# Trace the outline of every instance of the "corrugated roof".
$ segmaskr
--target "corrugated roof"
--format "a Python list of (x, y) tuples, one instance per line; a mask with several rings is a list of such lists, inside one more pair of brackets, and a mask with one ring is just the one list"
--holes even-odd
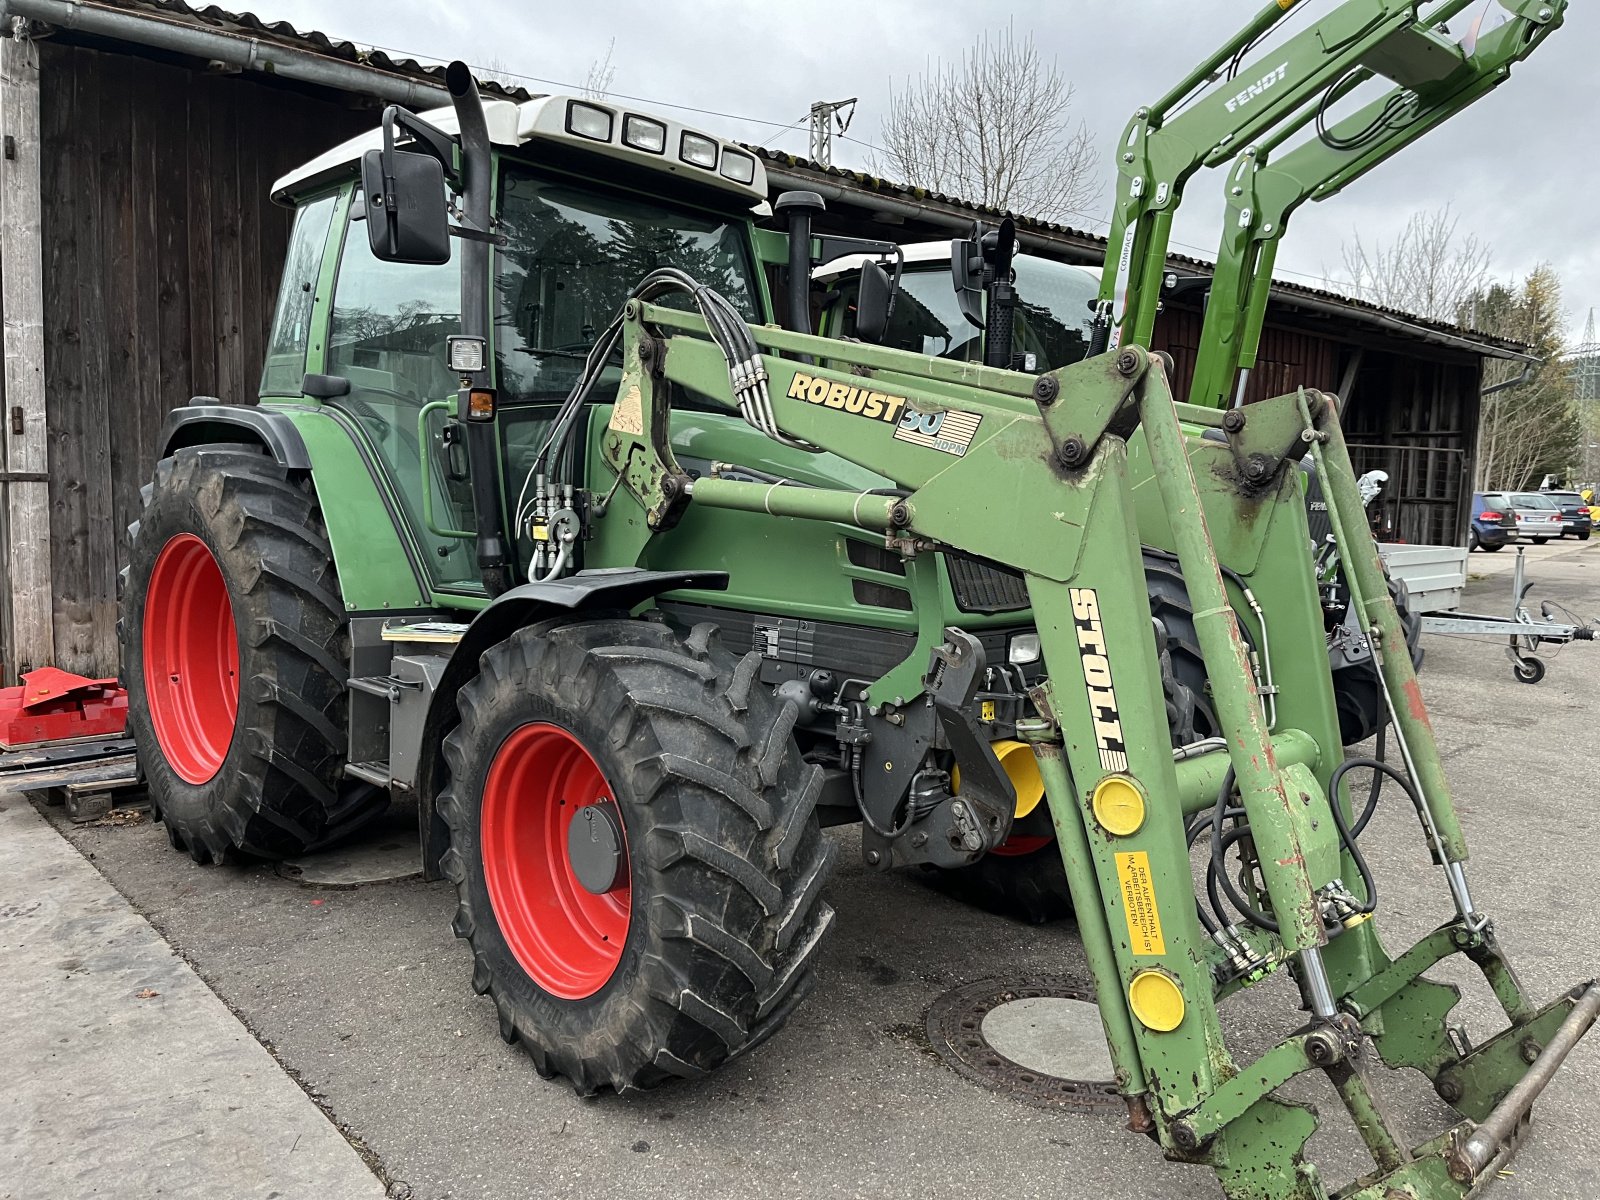
[[(346, 40), (335, 39), (319, 31), (300, 29), (285, 21), (266, 21), (252, 13), (230, 11), (214, 5), (198, 7), (176, 0), (77, 0), (84, 8), (99, 8), (143, 15), (153, 20), (165, 20), (256, 39), (404, 77), (430, 82), (442, 89), (446, 86), (444, 65), (427, 65), (409, 57), (394, 57), (382, 50), (362, 47)], [(480, 81), (484, 90), (520, 100), (531, 98), (528, 90), (485, 79)]]

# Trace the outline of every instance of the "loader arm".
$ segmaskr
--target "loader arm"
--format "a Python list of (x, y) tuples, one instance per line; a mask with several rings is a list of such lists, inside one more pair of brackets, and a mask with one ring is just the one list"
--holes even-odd
[[(1100, 296), (1102, 319), (1111, 321), (1110, 344), (1148, 344), (1154, 326), (1173, 218), (1187, 182), (1200, 167), (1221, 165), (1245, 146), (1267, 137), (1354, 70), (1364, 69), (1418, 92), (1438, 85), (1461, 66), (1461, 51), (1435, 28), (1465, 11), (1474, 0), (1446, 0), (1430, 6), (1419, 0), (1348, 0), (1259, 57), (1243, 63), (1244, 56), (1295, 6), (1295, 0), (1276, 0), (1155, 104), (1136, 111), (1117, 145), (1118, 175)], [(1499, 0), (1518, 20), (1538, 25), (1558, 23), (1563, 6), (1557, 3)]]
[[(764, 328), (749, 331), (761, 353), (733, 371), (770, 381), (770, 411), (782, 436), (836, 452), (896, 483), (896, 489), (853, 491), (726, 478), (718, 465), (694, 477), (671, 454), (671, 396), (679, 391), (740, 411), (726, 357), (700, 316), (631, 300), (623, 320), (623, 377), (599, 449), (618, 481), (595, 536), (641, 553), (695, 505), (871, 529), (908, 557), (948, 548), (980, 555), (1024, 574), (1043, 651), (1044, 677), (1031, 694), (1037, 716), (1017, 726), (1038, 760), (1130, 1128), (1155, 1135), (1170, 1159), (1212, 1166), (1232, 1200), (1328, 1200), (1334, 1194), (1303, 1155), (1316, 1116), (1272, 1092), (1296, 1074), (1326, 1071), (1373, 1156), (1375, 1170), (1336, 1195), (1454, 1200), (1476, 1193), (1505, 1157), (1535, 1095), (1596, 1016), (1600, 991), (1578, 988), (1540, 1010), (1526, 1000), (1465, 884), (1466, 850), (1405, 644), (1369, 538), (1333, 398), (1309, 391), (1265, 401), (1216, 439), (1187, 436), (1180, 421), (1220, 428), (1222, 414), (1173, 403), (1162, 359), (1132, 345), (1040, 377)], [(1337, 732), (1322, 707), (1295, 698), (1331, 689), (1294, 465), (1308, 446), (1321, 461), (1339, 550), (1354, 564), (1354, 599), (1375, 642), (1420, 825), (1456, 915), (1438, 932), (1398, 958), (1385, 953), (1370, 919), (1378, 894), (1350, 835)], [(1146, 541), (1178, 559), (1227, 747), (1201, 744), (1177, 762), (1170, 747), (1140, 555)], [(1217, 1002), (1283, 965), (1292, 972), (1309, 1015), (1300, 1029), (1250, 1064), (1235, 1062), (1217, 1015)], [(1247, 838), (1257, 916), (1217, 930), (1205, 921), (1190, 869), (1196, 820)], [(1446, 1136), (1411, 1149), (1384, 1115), (1367, 1082), (1372, 1058), (1424, 1071), (1465, 1116)], [(1222, 571), (1266, 584), (1278, 652), (1296, 673), (1272, 724), (1257, 688)], [(1421, 977), (1423, 970), (1460, 951), (1480, 967), (1512, 1026), (1474, 1050), (1447, 1020), (1459, 993)], [(956, 629), (928, 657), (921, 689), (888, 706), (903, 713), (933, 702), (971, 643)]]
[[(1458, 65), (1439, 79), (1418, 88), (1397, 85), (1378, 98), (1280, 155), (1290, 138), (1318, 120), (1323, 100), (1311, 103), (1269, 138), (1240, 152), (1226, 178), (1226, 213), (1190, 397), (1191, 403), (1217, 408), (1240, 403), (1258, 352), (1277, 250), (1292, 215), (1303, 203), (1328, 199), (1434, 128), (1475, 103), (1507, 80), (1514, 65), (1529, 56), (1563, 21), (1566, 0), (1515, 4), (1512, 18), (1488, 34), (1455, 46)], [(1363, 68), (1344, 81), (1339, 91), (1346, 94), (1372, 75)]]

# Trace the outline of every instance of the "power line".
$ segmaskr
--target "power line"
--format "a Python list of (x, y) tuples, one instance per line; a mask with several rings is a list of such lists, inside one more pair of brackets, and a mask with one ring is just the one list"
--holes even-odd
[[(786, 124), (745, 115), (675, 103), (659, 99), (603, 90), (602, 95), (611, 98), (761, 125), (780, 130), (791, 128), (795, 122)], [(503, 68), (468, 63), (474, 71), (501, 76), (575, 92), (584, 91), (584, 84), (569, 81), (560, 81), (530, 75)], [(372, 43), (361, 42), (354, 44), (364, 45), (371, 49), (437, 63), (445, 61), (434, 56), (403, 49), (379, 45)]]

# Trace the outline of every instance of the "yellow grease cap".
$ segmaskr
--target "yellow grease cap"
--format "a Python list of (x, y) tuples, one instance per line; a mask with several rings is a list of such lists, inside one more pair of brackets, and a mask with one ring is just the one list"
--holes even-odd
[(1140, 830), (1145, 818), (1146, 806), (1142, 793), (1134, 782), (1126, 776), (1112, 775), (1101, 781), (1092, 794), (1091, 803), (1095, 817), (1103, 828), (1116, 836), (1128, 836)]
[(1185, 1003), (1177, 983), (1162, 971), (1146, 970), (1136, 974), (1129, 985), (1129, 1000), (1133, 1013), (1146, 1027), (1159, 1032), (1169, 1032), (1181, 1025), (1185, 1012)]

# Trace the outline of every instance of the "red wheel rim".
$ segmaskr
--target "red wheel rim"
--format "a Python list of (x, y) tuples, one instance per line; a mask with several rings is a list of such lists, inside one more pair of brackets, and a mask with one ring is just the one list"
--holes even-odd
[(616, 887), (602, 895), (588, 891), (579, 881), (568, 855), (569, 826), (582, 808), (602, 802), (615, 804), (615, 795), (591, 753), (569, 731), (548, 723), (531, 723), (514, 730), (497, 750), (484, 786), (481, 810), (481, 844), (487, 890), (498, 925), (518, 963), (541, 988), (558, 997), (575, 1000), (592, 996), (606, 984), (619, 964), (630, 923), (631, 887), (625, 832), (623, 848), (624, 861)]
[(1026, 855), (1035, 852), (1052, 843), (1054, 839), (1050, 836), (1020, 835), (1012, 836), (988, 853), (995, 855), (1005, 857)]
[(215, 776), (226, 757), (234, 733), (239, 701), (239, 648), (231, 604), (221, 571), (209, 547), (196, 535), (184, 533), (169, 539), (158, 555), (146, 592), (143, 637), (144, 678), (153, 730), (166, 761), (181, 778), (191, 784), (204, 784)]

